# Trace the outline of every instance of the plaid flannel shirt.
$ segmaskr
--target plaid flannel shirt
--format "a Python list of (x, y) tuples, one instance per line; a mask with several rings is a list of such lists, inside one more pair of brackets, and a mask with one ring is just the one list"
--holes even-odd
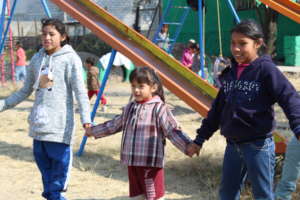
[(193, 141), (184, 133), (182, 131), (167, 105), (163, 103), (161, 99), (156, 95), (154, 98), (144, 103), (131, 102), (124, 108), (122, 114), (115, 117), (111, 120), (99, 125), (92, 127), (92, 132), (95, 138), (99, 138), (111, 135), (121, 131), (123, 131), (121, 147), (121, 162), (125, 165), (130, 166), (163, 167), (164, 165), (164, 152), (165, 138), (168, 138), (178, 149), (184, 153), (186, 153), (186, 148), (189, 143)]

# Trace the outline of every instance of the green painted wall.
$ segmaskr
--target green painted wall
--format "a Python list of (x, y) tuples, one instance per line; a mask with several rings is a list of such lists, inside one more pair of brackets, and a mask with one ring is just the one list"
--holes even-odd
[[(219, 43), (218, 34), (217, 15), (216, 0), (206, 0), (206, 6), (207, 6), (205, 18), (205, 46), (206, 54), (211, 55), (219, 55)], [(278, 21), (278, 36), (276, 44), (277, 48), (277, 59), (283, 59), (284, 57), (283, 46), (284, 48), (284, 37), (291, 35), (300, 35), (300, 25), (295, 22), (284, 16), (280, 15)], [(223, 53), (226, 57), (230, 55), (230, 31), (234, 24), (234, 19), (229, 8), (224, 0), (219, 0), (220, 4), (221, 25), (222, 35)], [(178, 38), (177, 42), (184, 43), (191, 38), (196, 39), (194, 40), (199, 41), (199, 30), (198, 13), (191, 10), (185, 22), (182, 30)], [(182, 10), (173, 8), (169, 15), (165, 18), (170, 21), (174, 21), (179, 20), (182, 12)], [(238, 14), (241, 19), (253, 18), (256, 19), (256, 14), (254, 10), (249, 10), (245, 11), (239, 11)], [(186, 0), (173, 0), (177, 6), (186, 6)], [(171, 38), (175, 29), (170, 26), (170, 30)], [(168, 0), (163, 0), (163, 7), (167, 5)]]

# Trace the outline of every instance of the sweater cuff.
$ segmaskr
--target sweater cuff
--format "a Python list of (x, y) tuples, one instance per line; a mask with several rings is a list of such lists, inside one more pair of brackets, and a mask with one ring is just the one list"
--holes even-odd
[(200, 137), (199, 134), (194, 141), (194, 143), (200, 146), (205, 142), (205, 139)]

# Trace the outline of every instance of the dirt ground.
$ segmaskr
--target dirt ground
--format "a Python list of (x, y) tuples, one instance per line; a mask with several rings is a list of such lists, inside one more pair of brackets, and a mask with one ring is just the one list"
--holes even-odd
[[(0, 199), (11, 200), (21, 199), (24, 200), (39, 200), (43, 198), (40, 195), (42, 191), (42, 186), (40, 174), (33, 159), (32, 152), (32, 140), (28, 135), (28, 130), (27, 117), (33, 102), (33, 97), (31, 97), (17, 106), (13, 109), (0, 113)], [(124, 200), (128, 199), (128, 187), (127, 172), (125, 167), (120, 165), (119, 158), (119, 151), (121, 138), (121, 134), (117, 134), (113, 136), (97, 140), (89, 139), (86, 146), (84, 154), (80, 157), (74, 156), (73, 166), (71, 178), (66, 196), (70, 200)], [(217, 199), (217, 193), (221, 175), (222, 158), (225, 146), (225, 139), (217, 133), (205, 145), (201, 153), (200, 157), (189, 158), (184, 155), (169, 142), (167, 142), (166, 151), (166, 199), (197, 200), (213, 200)], [(121, 108), (128, 102), (130, 94), (130, 88), (129, 83), (122, 82), (120, 76), (112, 76), (108, 82), (105, 93), (108, 99), (107, 111), (103, 112), (99, 110), (96, 117), (95, 122), (99, 123), (109, 119), (121, 112)], [(195, 112), (170, 92), (166, 92), (167, 101), (185, 132), (193, 138), (195, 137), (195, 130), (199, 127), (202, 117)], [(77, 125), (76, 138), (73, 148), (74, 153), (76, 153), (82, 140), (83, 130), (81, 127), (78, 114), (76, 114)], [(0, 87), (0, 99), (4, 98), (16, 89), (11, 83)], [(295, 77), (294, 82), (300, 90), (300, 81)], [(245, 193), (242, 199), (253, 199)], [(294, 199), (300, 199), (299, 196)]]

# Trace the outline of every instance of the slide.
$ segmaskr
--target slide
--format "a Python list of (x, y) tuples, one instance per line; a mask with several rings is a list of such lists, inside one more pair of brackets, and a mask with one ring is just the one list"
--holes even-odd
[(193, 109), (203, 116), (206, 116), (211, 104), (217, 93), (217, 89), (186, 68), (179, 62), (142, 35), (120, 21), (105, 10), (90, 0), (50, 0), (60, 8), (93, 32), (96, 35), (113, 48), (127, 57), (131, 59), (136, 66), (148, 66), (157, 71), (163, 82), (164, 86), (186, 103)]
[(300, 24), (300, 3), (297, 3), (290, 0), (260, 0), (262, 3), (270, 7), (280, 13)]

